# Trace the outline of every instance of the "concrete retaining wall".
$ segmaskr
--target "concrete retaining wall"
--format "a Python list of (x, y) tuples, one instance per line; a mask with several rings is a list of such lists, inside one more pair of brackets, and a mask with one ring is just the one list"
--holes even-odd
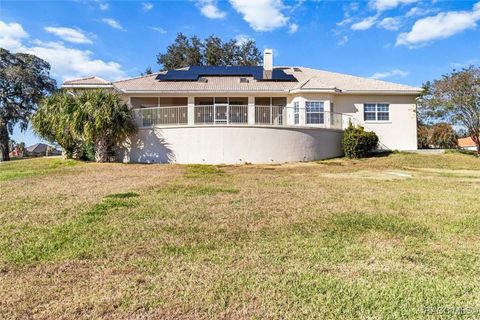
[(256, 164), (279, 163), (318, 160), (341, 156), (343, 153), (341, 145), (343, 131), (323, 128), (298, 128), (230, 126), (210, 126), (201, 127), (142, 128), (130, 141), (126, 141), (123, 147), (117, 150), (117, 160), (124, 162), (199, 164), (234, 164), (251, 163)]

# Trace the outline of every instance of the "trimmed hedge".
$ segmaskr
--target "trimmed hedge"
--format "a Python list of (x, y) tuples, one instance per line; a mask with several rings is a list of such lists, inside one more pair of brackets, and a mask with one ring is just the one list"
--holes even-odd
[(370, 151), (377, 147), (379, 139), (377, 135), (373, 132), (366, 132), (363, 127), (359, 126), (353, 126), (351, 122), (346, 130), (345, 129), (343, 140), (343, 145), (345, 156), (349, 158), (363, 158), (367, 156)]

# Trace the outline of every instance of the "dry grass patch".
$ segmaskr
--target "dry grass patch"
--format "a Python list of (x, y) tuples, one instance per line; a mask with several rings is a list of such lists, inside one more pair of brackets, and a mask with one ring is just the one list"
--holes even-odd
[[(194, 319), (226, 318), (343, 319), (425, 318), (425, 308), (457, 306), (480, 308), (480, 285), (477, 280), (480, 267), (478, 186), (473, 182), (480, 174), (480, 162), (476, 158), (461, 154), (425, 155), (400, 154), (361, 160), (336, 159), (318, 162), (280, 165), (215, 166), (137, 165), (81, 163), (51, 168), (48, 159), (34, 159), (19, 165), (38, 167), (42, 173), (0, 181), (0, 318), (171, 318)], [(14, 162), (8, 170), (19, 171)]]

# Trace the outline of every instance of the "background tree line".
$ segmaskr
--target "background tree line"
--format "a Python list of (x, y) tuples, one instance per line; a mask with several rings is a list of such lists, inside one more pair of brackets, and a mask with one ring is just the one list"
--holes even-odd
[[(418, 100), (418, 119), (425, 124), (433, 124), (441, 122), (451, 125), (458, 125), (465, 129), (467, 136), (471, 137), (477, 148), (477, 155), (480, 155), (480, 67), (471, 66), (460, 70), (453, 70), (451, 73), (443, 75), (441, 79), (426, 82), (423, 87), (423, 93)], [(435, 145), (442, 139), (446, 139), (446, 146), (451, 144), (447, 142), (451, 137), (453, 130), (446, 128), (446, 125), (442, 125), (433, 131), (429, 142)], [(418, 137), (424, 144), (426, 135), (424, 134)], [(425, 134), (425, 127), (421, 130)]]
[(218, 37), (212, 35), (203, 40), (194, 35), (189, 38), (182, 33), (178, 33), (174, 42), (168, 46), (166, 52), (157, 54), (157, 63), (161, 66), (162, 70), (174, 69), (192, 66), (255, 66), (262, 63), (262, 56), (254, 41), (248, 39), (244, 41), (240, 42), (234, 39), (231, 39), (225, 42)]

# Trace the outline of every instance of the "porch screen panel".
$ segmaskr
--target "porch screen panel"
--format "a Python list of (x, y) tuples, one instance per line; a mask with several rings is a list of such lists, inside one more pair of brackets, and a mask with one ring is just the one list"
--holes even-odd
[(188, 124), (188, 98), (184, 97), (161, 97), (160, 100), (160, 107), (158, 111), (159, 115), (158, 114), (160, 124), (167, 125), (173, 125)]
[(194, 119), (196, 124), (212, 124), (215, 122), (214, 107), (214, 97), (195, 97), (195, 105), (194, 109), (195, 109)]
[(273, 97), (272, 100), (272, 124), (277, 125), (282, 125), (284, 117), (285, 107), (287, 103), (287, 99), (284, 97)]
[(256, 97), (255, 100), (255, 123), (258, 124), (270, 124), (271, 122), (271, 98), (269, 97)]
[(248, 122), (248, 98), (246, 97), (230, 97), (229, 100), (229, 121), (230, 123), (241, 124), (247, 124)]
[(135, 110), (135, 116), (138, 126), (145, 127), (152, 126), (158, 123), (158, 110), (157, 112), (158, 104), (158, 97), (132, 97), (130, 100), (132, 106)]

